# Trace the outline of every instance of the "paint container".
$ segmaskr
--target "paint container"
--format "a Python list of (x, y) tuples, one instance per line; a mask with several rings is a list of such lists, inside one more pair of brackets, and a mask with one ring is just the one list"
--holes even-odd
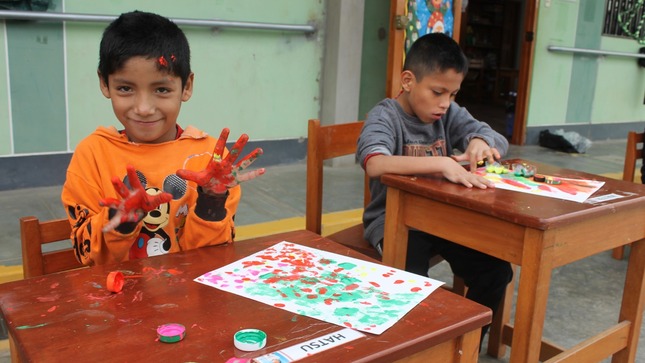
[(234, 344), (237, 349), (244, 351), (255, 351), (261, 349), (265, 347), (267, 341), (267, 337), (266, 333), (260, 330), (256, 329), (244, 329), (235, 333), (234, 338)]
[(123, 287), (124, 283), (124, 274), (119, 271), (113, 271), (108, 274), (106, 284), (108, 290), (112, 292), (117, 293), (121, 291)]
[(539, 174), (535, 174), (533, 177), (533, 180), (536, 182), (545, 182), (546, 179), (544, 175)]
[(167, 343), (175, 343), (180, 341), (184, 339), (186, 331), (185, 327), (182, 324), (170, 323), (169, 324), (165, 324), (158, 327), (157, 330), (158, 339), (162, 342)]
[(537, 167), (533, 165), (525, 163), (515, 163), (511, 166), (515, 176), (531, 177), (534, 176), (537, 170)]

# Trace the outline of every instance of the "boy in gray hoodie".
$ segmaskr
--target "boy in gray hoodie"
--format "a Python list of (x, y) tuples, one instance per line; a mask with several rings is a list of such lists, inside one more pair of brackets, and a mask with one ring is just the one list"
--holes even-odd
[[(453, 101), (467, 72), (468, 61), (457, 43), (446, 34), (434, 33), (419, 38), (412, 46), (406, 56), (401, 78), (402, 92), (394, 99), (386, 99), (377, 104), (369, 113), (358, 141), (357, 150), (357, 159), (370, 177), (371, 202), (365, 209), (363, 217), (366, 238), (382, 255), (385, 215), (386, 187), (380, 181), (380, 176), (387, 173), (409, 175), (439, 173), (451, 182), (461, 184), (468, 188), (475, 187), (485, 189), (494, 185), (482, 177), (469, 172), (459, 162), (469, 162), (471, 170), (475, 170), (478, 161), (494, 162), (508, 150), (508, 141), (488, 125), (473, 118), (468, 111)], [(468, 289), (467, 298), (491, 308), (494, 315), (504, 295), (505, 288), (512, 278), (512, 270), (509, 263), (429, 234), (411, 229), (409, 234), (406, 270), (427, 276), (429, 257), (437, 252), (449, 263), (454, 274), (463, 278)], [(454, 148), (461, 151), (461, 155), (453, 155)], [(488, 331), (488, 326), (483, 328), (482, 337)]]

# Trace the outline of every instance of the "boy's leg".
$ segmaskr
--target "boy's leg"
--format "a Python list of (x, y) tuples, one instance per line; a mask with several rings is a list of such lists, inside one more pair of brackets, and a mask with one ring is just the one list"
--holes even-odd
[[(504, 296), (506, 287), (512, 279), (512, 270), (510, 263), (446, 240), (418, 231), (410, 230), (409, 235), (408, 249), (406, 270), (418, 274), (427, 275), (428, 265), (428, 259), (433, 253), (438, 253), (449, 263), (454, 274), (463, 278), (468, 290), (466, 297), (478, 303), (490, 308), (495, 315)], [(482, 338), (488, 330), (489, 326), (485, 326), (482, 330)]]

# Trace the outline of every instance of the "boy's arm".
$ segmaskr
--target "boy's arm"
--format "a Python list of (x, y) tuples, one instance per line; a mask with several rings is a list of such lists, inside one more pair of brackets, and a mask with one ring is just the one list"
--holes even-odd
[(372, 178), (377, 178), (386, 173), (406, 175), (415, 175), (424, 174), (441, 173), (443, 177), (454, 183), (461, 184), (467, 187), (477, 187), (483, 189), (494, 186), (491, 182), (480, 176), (470, 173), (462, 166), (450, 157), (439, 157), (441, 156), (432, 157), (397, 156), (378, 154), (368, 158), (366, 162), (365, 169), (368, 175)]

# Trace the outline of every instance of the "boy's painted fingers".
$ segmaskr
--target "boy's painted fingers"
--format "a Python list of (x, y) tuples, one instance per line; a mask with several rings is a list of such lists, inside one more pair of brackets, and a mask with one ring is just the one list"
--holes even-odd
[(130, 191), (127, 187), (122, 181), (122, 180), (117, 177), (113, 177), (112, 179), (112, 183), (116, 191), (122, 198), (126, 198), (130, 195)]
[(226, 142), (231, 131), (227, 128), (223, 128), (221, 132), (220, 136), (217, 142), (214, 150), (213, 157), (214, 159), (217, 158), (221, 159), (225, 148)]
[(199, 185), (202, 185), (208, 182), (210, 178), (205, 171), (198, 172), (186, 169), (179, 169), (176, 173), (179, 177), (185, 180), (192, 181)]
[(249, 171), (239, 175), (237, 179), (238, 183), (244, 182), (255, 178), (265, 173), (265, 169), (264, 168), (260, 168), (255, 170)]
[(256, 149), (242, 159), (235, 167), (239, 170), (243, 170), (245, 169), (253, 163), (259, 156), (263, 154), (263, 150), (260, 148), (256, 148)]
[(126, 167), (129, 184), (132, 190), (139, 189), (143, 189), (143, 187), (140, 181), (135, 168), (133, 166), (129, 165)]
[(148, 195), (145, 203), (144, 208), (143, 206), (144, 211), (148, 212), (155, 209), (159, 207), (159, 205), (166, 203), (172, 200), (172, 194), (165, 192), (161, 192), (163, 193), (153, 196)]
[(242, 134), (238, 139), (231, 149), (229, 153), (226, 158), (226, 159), (229, 163), (233, 164), (238, 157), (248, 141), (249, 138), (247, 134)]
[(120, 200), (113, 198), (104, 198), (99, 201), (99, 205), (101, 206), (105, 206), (110, 208), (117, 209), (121, 203), (121, 200)]

